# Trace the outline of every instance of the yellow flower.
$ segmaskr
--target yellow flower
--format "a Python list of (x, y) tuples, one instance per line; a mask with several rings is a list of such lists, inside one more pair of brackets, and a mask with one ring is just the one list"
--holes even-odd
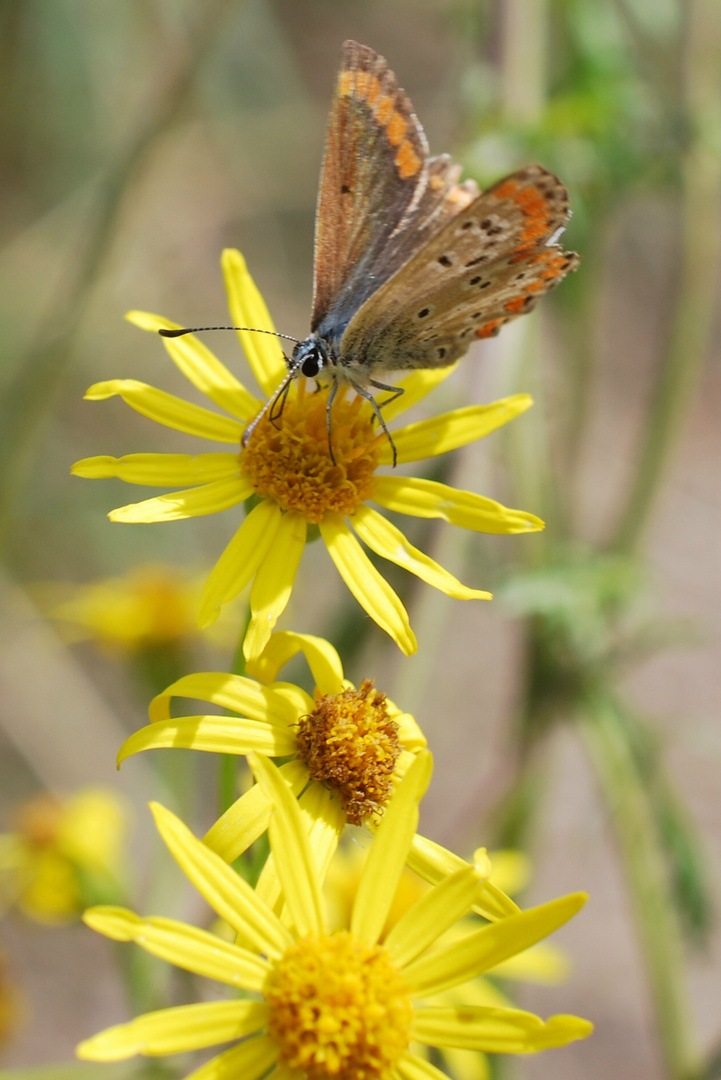
[[(201, 342), (190, 336), (163, 340), (171, 358), (192, 384), (229, 415), (224, 416), (134, 380), (111, 380), (91, 386), (85, 397), (100, 401), (117, 395), (146, 417), (182, 432), (232, 446), (229, 451), (196, 455), (148, 453), (87, 458), (74, 465), (74, 474), (94, 478), (116, 477), (132, 483), (185, 489), (118, 508), (109, 515), (112, 521), (144, 523), (206, 515), (235, 507), (249, 499), (255, 503), (210, 574), (200, 602), (199, 624), (207, 627), (222, 607), (252, 581), (250, 600), (252, 619), (244, 645), (246, 658), (259, 655), (289, 599), (310, 526), (316, 526), (341, 576), (362, 607), (409, 655), (416, 650), (416, 641), (402, 602), (365, 553), (362, 544), (455, 598), (489, 598), (491, 594), (467, 587), (408, 541), (401, 531), (366, 503), (373, 501), (385, 510), (425, 518), (439, 518), (468, 529), (493, 533), (530, 532), (543, 527), (535, 515), (505, 508), (492, 500), (433, 481), (399, 475), (377, 475), (378, 466), (392, 464), (394, 454), (386, 436), (377, 429), (368, 403), (339, 389), (332, 411), (333, 459), (329, 449), (326, 414), (327, 392), (308, 394), (304, 380), (292, 383), (280, 417), (264, 416), (243, 448), (243, 431), (263, 407), (263, 401), (247, 390)], [(486, 435), (530, 407), (528, 395), (517, 395), (486, 406), (470, 406), (392, 431), (399, 464), (410, 463), (458, 448)], [(236, 325), (272, 331), (272, 321), (238, 251), (225, 251), (223, 264), (232, 317)], [(242, 331), (239, 338), (264, 395), (271, 398), (287, 371), (279, 341), (269, 334)], [(403, 383), (406, 392), (383, 410), (388, 422), (425, 396), (449, 371), (415, 371)], [(178, 328), (166, 318), (132, 311), (127, 318), (146, 331)]]
[[(427, 742), (413, 717), (396, 706), (367, 679), (357, 689), (344, 677), (340, 656), (329, 642), (316, 637), (289, 632), (274, 633), (260, 658), (249, 669), (263, 681), (226, 673), (199, 673), (180, 678), (150, 703), (151, 724), (132, 734), (120, 748), (118, 763), (143, 750), (174, 747), (237, 755), (255, 754), (285, 760), (280, 772), (298, 799), (318, 864), (324, 871), (330, 862), (346, 823), (376, 827), (395, 787)], [(267, 830), (273, 806), (263, 785), (255, 785), (235, 802), (205, 835), (205, 843), (229, 863), (235, 860)], [(424, 837), (415, 836), (408, 863), (424, 880), (434, 883), (466, 865), (461, 859)], [(479, 892), (478, 911), (488, 919), (498, 919), (517, 912), (517, 906), (489, 880)], [(299, 652), (305, 656), (316, 684), (313, 698), (298, 686), (276, 680), (282, 667)], [(176, 698), (197, 699), (237, 714), (170, 717), (172, 701)], [(269, 902), (276, 900), (280, 887), (273, 861), (269, 861), (260, 877), (259, 892)]]
[(112, 652), (130, 653), (184, 643), (199, 634), (196, 615), (202, 583), (181, 570), (162, 564), (149, 564), (136, 568), (123, 576), (101, 580), (78, 586), (64, 586), (58, 583), (39, 588), (41, 601), (50, 599), (51, 591), (57, 597), (64, 594), (62, 601), (46, 603), (49, 616), (63, 625), (74, 640), (93, 640), (102, 649)]
[(28, 916), (40, 922), (56, 923), (74, 919), (91, 900), (117, 892), (115, 877), (120, 867), (127, 822), (125, 807), (116, 794), (108, 790), (88, 788), (62, 800), (45, 793), (27, 802), (16, 811), (16, 831), (0, 835), (0, 885), (1, 905), (4, 909), (14, 904)]
[[(348, 924), (369, 848), (360, 844), (357, 836), (352, 842), (340, 846), (329, 868), (325, 884), (325, 893), (331, 926), (336, 929)], [(492, 975), (504, 979), (528, 981), (548, 985), (557, 985), (567, 977), (569, 966), (567, 958), (560, 949), (547, 943), (541, 943), (495, 966)], [(441, 1006), (469, 1004), (495, 1007), (512, 1008), (514, 1003), (493, 983), (482, 977), (460, 989), (454, 988), (440, 993), (432, 1003)], [(496, 851), (490, 854), (491, 880), (499, 889), (512, 895), (526, 884), (530, 876), (529, 859), (519, 851)], [(405, 867), (379, 938), (381, 944), (395, 925), (415, 903), (428, 893), (430, 886)], [(488, 1060), (485, 1055), (459, 1048), (447, 1048), (442, 1055), (453, 1076), (460, 1080), (488, 1080), (491, 1074)], [(471, 919), (462, 919), (442, 939), (452, 941), (477, 926)], [(425, 1056), (424, 1047), (419, 1047), (417, 1052)]]
[(279, 771), (266, 759), (254, 756), (251, 765), (273, 808), (270, 826), (271, 851), (282, 883), (283, 912), (279, 915), (228, 865), (193, 836), (168, 810), (154, 806), (157, 825), (173, 856), (216, 913), (230, 923), (238, 935), (234, 943), (168, 918), (141, 917), (120, 908), (98, 908), (85, 914), (88, 925), (116, 940), (132, 941), (187, 970), (218, 980), (248, 996), (160, 1010), (102, 1032), (79, 1045), (78, 1055), (85, 1060), (116, 1061), (141, 1053), (152, 1056), (203, 1049), (232, 1041), (233, 1045), (192, 1072), (193, 1080), (256, 1080), (267, 1075), (280, 1080), (431, 1080), (445, 1075), (413, 1052), (412, 1044), (506, 1053), (528, 1053), (588, 1036), (592, 1024), (573, 1016), (553, 1016), (547, 1021), (522, 1010), (472, 1005), (437, 1007), (425, 999), (462, 985), (547, 936), (573, 916), (585, 902), (585, 894), (569, 895), (472, 932), (445, 946), (438, 939), (472, 908), (484, 871), (482, 866), (465, 866), (409, 909), (381, 944), (379, 940), (417, 824), (418, 805), (431, 775), (430, 753), (421, 751), (396, 789), (375, 837), (346, 928), (331, 929), (322, 896), (321, 877), (298, 802)]

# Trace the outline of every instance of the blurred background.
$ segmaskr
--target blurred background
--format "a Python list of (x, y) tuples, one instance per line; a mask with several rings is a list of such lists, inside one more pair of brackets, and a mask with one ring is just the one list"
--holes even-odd
[[(721, 1076), (721, 940), (713, 916), (718, 903), (721, 804), (718, 297), (721, 204), (721, 10), (716, 0), (7, 0), (0, 6), (0, 318), (3, 326), (0, 573), (0, 1065), (9, 1071), (71, 1062), (76, 1041), (124, 1016), (111, 947), (76, 921), (83, 898), (112, 895), (113, 881), (146, 913), (198, 913), (162, 863), (144, 803), (158, 797), (181, 810), (197, 831), (214, 820), (215, 763), (143, 754), (115, 773), (114, 758), (122, 739), (144, 723), (148, 699), (180, 672), (231, 669), (243, 604), (203, 637), (193, 630), (193, 611), (200, 584), (239, 522), (235, 512), (159, 526), (111, 524), (106, 511), (152, 492), (70, 477), (77, 458), (165, 449), (197, 453), (196, 441), (148, 422), (117, 400), (82, 402), (88, 384), (110, 378), (135, 378), (199, 401), (158, 342), (122, 320), (128, 308), (149, 309), (190, 327), (228, 321), (219, 264), (221, 249), (237, 246), (243, 253), (281, 331), (302, 337), (308, 331), (317, 173), (341, 41), (353, 36), (388, 57), (426, 129), (432, 152), (450, 151), (482, 186), (535, 159), (558, 173), (568, 187), (574, 214), (564, 242), (583, 262), (531, 317), (478, 346), (424, 407), (434, 411), (530, 390), (537, 405), (505, 431), (433, 465), (433, 476), (545, 517), (543, 536), (495, 537), (457, 535), (441, 523), (404, 520), (410, 539), (471, 584), (497, 595), (492, 604), (455, 602), (399, 574), (390, 575), (411, 611), (419, 654), (406, 660), (352, 606), (319, 545), (310, 546), (283, 627), (323, 634), (340, 646), (348, 676), (367, 677), (415, 713), (437, 761), (422, 828), (433, 838), (469, 854), (478, 844), (528, 851), (534, 871), (522, 903), (585, 888), (592, 898), (581, 916), (556, 937), (572, 957), (573, 972), (563, 986), (522, 988), (521, 1006), (546, 1014), (575, 1011), (596, 1024), (591, 1040), (503, 1066), (497, 1073), (537, 1080)], [(63, 828), (69, 798), (97, 786), (99, 803), (70, 803), (72, 822), (92, 820), (98, 849), (42, 865), (49, 883), (73, 877), (60, 910), (23, 894), (17, 869)], [(251, 380), (234, 335), (208, 335), (208, 344), (241, 379)]]

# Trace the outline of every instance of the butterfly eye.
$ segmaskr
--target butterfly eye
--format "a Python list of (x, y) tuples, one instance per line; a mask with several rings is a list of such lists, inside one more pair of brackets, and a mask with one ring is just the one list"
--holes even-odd
[(307, 378), (313, 378), (317, 376), (321, 368), (322, 364), (320, 356), (315, 352), (304, 359), (301, 369), (302, 374)]
[(293, 352), (292, 358), (289, 362), (289, 368), (295, 377), (301, 373), (305, 378), (314, 379), (327, 364), (327, 353), (323, 343), (314, 335), (310, 335), (307, 339), (297, 344)]

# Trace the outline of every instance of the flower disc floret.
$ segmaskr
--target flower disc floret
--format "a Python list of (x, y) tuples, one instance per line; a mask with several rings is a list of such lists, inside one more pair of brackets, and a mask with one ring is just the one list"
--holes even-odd
[(336, 695), (326, 695), (320, 698), (313, 712), (299, 721), (298, 752), (311, 777), (339, 796), (350, 824), (359, 825), (371, 817), (377, 817), (390, 797), (394, 769), (401, 750), (398, 725), (389, 715), (386, 695), (374, 689), (373, 681), (365, 679), (358, 689), (350, 688)]
[(373, 494), (373, 477), (380, 460), (379, 440), (360, 398), (348, 400), (339, 392), (333, 404), (331, 434), (333, 454), (331, 458), (327, 420), (327, 393), (306, 394), (301, 387), (297, 399), (288, 399), (279, 418), (272, 421), (265, 418), (255, 428), (247, 446), (241, 452), (241, 470), (251, 481), (257, 493), (272, 499), (284, 510), (296, 511), (312, 523), (320, 523), (328, 513), (351, 515)]
[(263, 994), (270, 1011), (269, 1032), (281, 1047), (280, 1062), (290, 1069), (299, 1069), (308, 1080), (384, 1080), (392, 1075), (392, 1066), (408, 1047), (412, 1020), (412, 1007), (401, 976), (381, 946), (363, 944), (346, 931), (330, 935), (311, 935), (299, 940), (289, 948), (268, 977)]

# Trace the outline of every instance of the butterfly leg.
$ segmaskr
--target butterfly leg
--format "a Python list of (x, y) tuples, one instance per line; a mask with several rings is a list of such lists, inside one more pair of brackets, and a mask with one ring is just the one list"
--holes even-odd
[(290, 389), (291, 379), (286, 378), (273, 397), (271, 403), (268, 416), (271, 423), (277, 427), (276, 421), (281, 419)]
[(376, 389), (383, 390), (388, 392), (392, 395), (380, 403), (378, 407), (380, 410), (401, 396), (406, 390), (402, 387), (395, 387), (380, 383), (372, 379), (368, 382)]
[[(395, 469), (397, 462), (397, 453), (395, 444), (381, 412), (381, 407), (371, 393), (363, 387), (353, 381), (352, 385), (357, 394), (369, 402), (379, 423), (387, 438), (391, 447), (393, 456), (393, 466)], [(370, 384), (377, 389), (389, 391), (394, 395), (381, 404), (384, 405), (397, 398), (404, 392), (403, 388), (395, 387), (390, 387), (370, 379)]]
[[(241, 441), (242, 447), (246, 448), (253, 433), (262, 418), (269, 412), (272, 423), (281, 417), (291, 382), (296, 376), (296, 372), (292, 369), (286, 376), (276, 392), (268, 400), (258, 414), (246, 427), (243, 433)], [(280, 400), (280, 409), (276, 413), (276, 405)]]
[(338, 391), (339, 381), (334, 378), (330, 387), (326, 408), (326, 420), (328, 440), (329, 453), (333, 466), (337, 465), (333, 450), (332, 441), (332, 406)]

